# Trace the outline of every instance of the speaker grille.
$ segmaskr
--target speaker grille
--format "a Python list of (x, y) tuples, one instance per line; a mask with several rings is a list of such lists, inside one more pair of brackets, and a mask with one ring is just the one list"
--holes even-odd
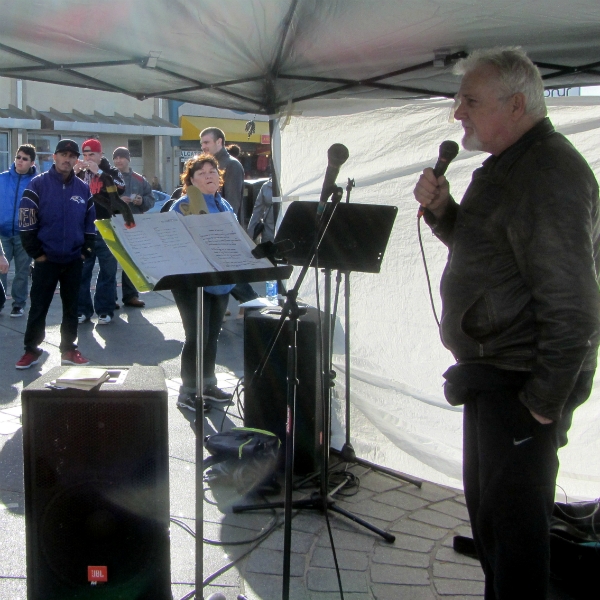
[[(261, 377), (255, 378), (255, 372), (278, 324), (279, 315), (266, 314), (255, 311), (248, 314), (245, 319), (244, 352), (244, 424), (249, 427), (265, 429), (278, 435), (285, 449), (287, 405), (287, 371), (289, 338), (287, 325), (283, 330), (274, 347)], [(323, 406), (321, 385), (320, 352), (317, 340), (318, 311), (312, 307), (299, 319), (297, 341), (298, 345), (297, 364), (298, 382), (296, 398), (295, 446), (294, 473), (303, 474), (318, 470), (321, 453), (320, 440), (323, 425), (322, 410)], [(279, 456), (285, 457), (285, 450)]]
[[(28, 582), (28, 600), (65, 600), (91, 598), (118, 600), (170, 600), (168, 458), (166, 390), (130, 393), (107, 387), (107, 393), (99, 392), (95, 394), (48, 391), (37, 389), (23, 391), (23, 406)], [(89, 566), (106, 566), (108, 581), (92, 587), (88, 580)], [(155, 367), (140, 367), (151, 371)]]

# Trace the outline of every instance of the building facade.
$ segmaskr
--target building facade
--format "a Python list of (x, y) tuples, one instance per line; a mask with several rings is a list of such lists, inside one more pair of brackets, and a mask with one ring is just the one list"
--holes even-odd
[(131, 166), (134, 170), (144, 174), (150, 181), (156, 176), (165, 190), (171, 189), (174, 185), (172, 164), (173, 158), (172, 138), (181, 136), (182, 129), (176, 124), (169, 122), (167, 101), (160, 99), (139, 100), (122, 94), (0, 77), (0, 170), (5, 170), (10, 166), (19, 144), (28, 143), (35, 145), (38, 155), (36, 161), (41, 170), (47, 170), (52, 163), (52, 155), (58, 141), (63, 138), (70, 138), (80, 143), (89, 138), (96, 138), (101, 141), (104, 153), (111, 162), (115, 147), (124, 146), (129, 147), (132, 157)]

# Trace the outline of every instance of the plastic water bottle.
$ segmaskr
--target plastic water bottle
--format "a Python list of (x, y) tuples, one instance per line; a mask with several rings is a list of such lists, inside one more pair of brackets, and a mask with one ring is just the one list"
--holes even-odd
[(278, 294), (277, 285), (277, 280), (271, 281), (266, 281), (266, 297), (269, 302), (273, 304), (277, 304), (277, 292)]

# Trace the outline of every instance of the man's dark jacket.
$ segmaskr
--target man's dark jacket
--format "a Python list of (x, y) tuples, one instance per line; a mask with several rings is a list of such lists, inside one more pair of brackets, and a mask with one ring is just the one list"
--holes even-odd
[[(119, 196), (123, 194), (125, 190), (125, 184), (118, 169), (110, 165), (107, 159), (103, 157), (98, 167), (105, 173), (109, 174), (113, 179), (117, 189)], [(96, 219), (110, 219), (112, 215), (108, 210), (97, 202), (94, 202), (96, 213)], [(108, 203), (110, 202), (110, 198), (103, 187), (99, 193), (99, 194), (106, 198)], [(86, 172), (80, 171), (77, 176), (82, 180), (86, 180)]]
[(554, 420), (558, 419), (580, 372), (595, 370), (600, 328), (600, 298), (598, 284), (600, 245), (600, 212), (597, 182), (588, 164), (565, 137), (555, 131), (548, 118), (539, 122), (514, 144), (497, 157), (491, 156), (476, 170), (460, 206), (452, 199), (443, 217), (439, 221), (427, 210), (424, 217), (435, 233), (449, 248), (449, 257), (441, 282), (443, 305), (441, 328), (442, 341), (460, 363), (488, 364), (504, 369), (531, 372), (519, 398), (530, 410)]
[(223, 148), (214, 155), (218, 163), (219, 169), (225, 171), (223, 189), (221, 194), (229, 203), (238, 217), (240, 216), (240, 211), (243, 197), (244, 177), (244, 169), (240, 162), (235, 158), (230, 155), (226, 148)]

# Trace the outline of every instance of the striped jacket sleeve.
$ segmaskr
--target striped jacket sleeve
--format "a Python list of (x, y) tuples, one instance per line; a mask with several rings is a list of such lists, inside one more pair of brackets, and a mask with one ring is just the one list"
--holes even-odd
[(43, 255), (44, 253), (41, 243), (37, 235), (39, 226), (38, 223), (39, 197), (35, 189), (35, 184), (30, 188), (26, 188), (23, 193), (20, 203), (19, 214), (19, 226), (21, 241), (24, 248), (29, 256), (35, 259)]

